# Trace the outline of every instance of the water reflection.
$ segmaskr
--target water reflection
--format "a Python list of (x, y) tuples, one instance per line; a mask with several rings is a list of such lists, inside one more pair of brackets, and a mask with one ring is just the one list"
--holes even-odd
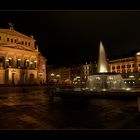
[[(51, 100), (47, 90), (43, 88), (33, 90), (32, 88), (30, 89), (23, 88), (16, 91), (15, 89), (8, 92), (2, 92), (0, 95), (0, 129), (115, 129), (124, 128), (129, 129), (136, 128), (140, 128), (139, 114), (137, 111), (137, 100), (135, 99), (123, 100), (125, 99), (93, 99), (75, 98), (65, 98), (55, 97)], [(126, 125), (128, 122), (129, 126)]]

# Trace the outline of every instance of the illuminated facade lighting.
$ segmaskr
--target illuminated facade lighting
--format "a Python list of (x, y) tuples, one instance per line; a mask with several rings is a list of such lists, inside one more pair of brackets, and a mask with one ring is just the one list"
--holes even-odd
[[(16, 30), (6, 29), (0, 29), (0, 39), (1, 44), (0, 45), (0, 57), (1, 59), (0, 64), (1, 74), (2, 72), (0, 83), (1, 84), (14, 85), (12, 84), (18, 85), (18, 84), (22, 85), (27, 84), (39, 84), (41, 80), (43, 82), (41, 83), (46, 83), (46, 61), (45, 57), (42, 56), (40, 52), (35, 50), (35, 45), (36, 40), (35, 39), (18, 32)], [(39, 75), (39, 71), (42, 71), (43, 73), (43, 75), (40, 79)], [(42, 70), (41, 65), (45, 64), (45, 68)], [(30, 63), (29, 59), (34, 60), (35, 60), (33, 64), (33, 62)], [(36, 63), (38, 60), (39, 62), (38, 67)], [(22, 42), (22, 46), (20, 43), (18, 42)], [(13, 71), (13, 67), (14, 69), (16, 72)], [(14, 73), (14, 78), (13, 76)], [(14, 46), (13, 44), (14, 42)]]

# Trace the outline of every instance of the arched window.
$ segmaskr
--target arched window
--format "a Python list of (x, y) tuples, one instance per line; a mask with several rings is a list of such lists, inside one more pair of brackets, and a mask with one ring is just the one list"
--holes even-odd
[(0, 57), (0, 63), (4, 62), (3, 61), (2, 57)]
[(6, 67), (13, 67), (13, 58), (10, 57), (6, 59)]
[(17, 67), (21, 67), (21, 59), (19, 57), (17, 60)]
[(117, 69), (120, 69), (120, 66), (117, 66)]
[(35, 59), (34, 64), (34, 68), (37, 68), (37, 61)]
[(0, 57), (0, 67), (3, 67), (4, 65), (4, 57)]
[(30, 64), (30, 68), (34, 68), (34, 64), (31, 60)]
[(127, 68), (131, 68), (131, 65), (129, 64), (128, 63)]
[(29, 61), (29, 59), (25, 59), (24, 62), (24, 67), (27, 68), (30, 66)]

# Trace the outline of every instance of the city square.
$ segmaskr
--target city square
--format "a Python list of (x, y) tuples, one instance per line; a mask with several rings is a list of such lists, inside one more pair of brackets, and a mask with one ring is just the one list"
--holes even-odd
[[(3, 14), (8, 18), (0, 24), (0, 115), (0, 129), (9, 130), (9, 129), (18, 130), (56, 130), (99, 129), (113, 129), (140, 129), (140, 124), (139, 118), (140, 116), (140, 60), (139, 33), (140, 31), (139, 24), (140, 11), (84, 11), (40, 11), (27, 11), (27, 13), (23, 11), (14, 11), (10, 13), (7, 11), (2, 11), (0, 15), (3, 20)], [(8, 20), (14, 15), (13, 21)]]

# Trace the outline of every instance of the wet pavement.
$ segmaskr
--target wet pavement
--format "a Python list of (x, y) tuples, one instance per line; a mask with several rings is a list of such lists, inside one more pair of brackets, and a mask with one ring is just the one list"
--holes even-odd
[(62, 99), (58, 97), (54, 97), (54, 101), (50, 100), (50, 96), (48, 94), (48, 90), (43, 87), (36, 88), (36, 87), (25, 88), (15, 87), (9, 87), (9, 89), (0, 88), (0, 129), (23, 129), (30, 129), (45, 130), (52, 129), (50, 130), (59, 129), (116, 129), (140, 129), (140, 113), (137, 108), (137, 99), (108, 99), (92, 99), (78, 100), (72, 99), (68, 100)]

